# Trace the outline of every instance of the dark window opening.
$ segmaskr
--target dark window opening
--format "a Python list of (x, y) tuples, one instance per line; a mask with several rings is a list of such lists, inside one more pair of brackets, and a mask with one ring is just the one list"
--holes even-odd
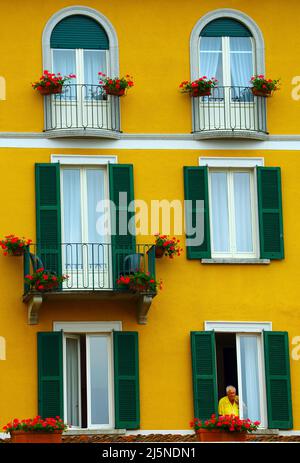
[(216, 333), (216, 346), (217, 368), (218, 397), (218, 401), (219, 400), (226, 395), (226, 388), (229, 384), (235, 387), (238, 395), (238, 380), (237, 365), (236, 342), (236, 335), (233, 333)]

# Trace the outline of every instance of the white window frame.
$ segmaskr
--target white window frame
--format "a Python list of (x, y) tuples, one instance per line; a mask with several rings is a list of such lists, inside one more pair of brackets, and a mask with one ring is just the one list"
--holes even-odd
[[(208, 168), (208, 175), (210, 211), (213, 210), (211, 186), (211, 173), (216, 172), (223, 172), (227, 174), (228, 208), (229, 230), (229, 252), (215, 252), (214, 249), (213, 229), (212, 218), (212, 213), (210, 213), (211, 249), (212, 258), (236, 258), (251, 259), (259, 257), (259, 240), (258, 217), (258, 205), (257, 192), (255, 187), (256, 183), (256, 172), (254, 169), (246, 168), (221, 168)], [(236, 252), (235, 221), (234, 190), (233, 177), (233, 173), (246, 172), (250, 173), (250, 186), (252, 229), (252, 236), (253, 252)]]
[(81, 406), (82, 408), (81, 393), (81, 372), (80, 349), (80, 339), (79, 334), (74, 334), (64, 333), (63, 338), (63, 367), (64, 389), (64, 415), (66, 422), (68, 422), (67, 401), (66, 399), (67, 397), (67, 350), (66, 348), (67, 338), (76, 339), (78, 344), (78, 384), (79, 398), (78, 396), (79, 402), (79, 427), (72, 425), (72, 429), (80, 429), (82, 425), (82, 413)]
[[(263, 344), (263, 331), (272, 331), (272, 322), (243, 322), (211, 321), (204, 321), (204, 331), (214, 331), (217, 333), (232, 333), (236, 335), (236, 340), (238, 335), (256, 334), (261, 339), (258, 343), (259, 367), (259, 372), (261, 407), (261, 421), (260, 428), (264, 429), (268, 429), (267, 411), (266, 382), (264, 373), (265, 371), (265, 364)], [(238, 378), (239, 386), (240, 391), (241, 378)], [(237, 351), (237, 361), (239, 361), (239, 356)], [(240, 367), (238, 364), (238, 371), (240, 371)]]
[[(109, 391), (111, 399), (110, 406), (110, 429), (114, 429), (115, 425), (114, 418), (114, 376), (113, 353), (112, 331), (122, 331), (122, 321), (97, 321), (93, 322), (83, 321), (74, 322), (54, 321), (53, 324), (53, 331), (63, 331), (63, 339), (67, 335), (86, 334), (84, 335), (93, 334), (105, 334), (110, 336), (111, 340), (110, 360), (109, 362), (111, 382), (109, 386)], [(64, 389), (64, 416), (67, 416), (66, 405), (66, 372), (65, 341), (63, 341), (63, 367)], [(104, 429), (104, 427), (99, 428), (93, 425), (92, 429)]]
[[(231, 79), (231, 53), (242, 53), (251, 54), (247, 51), (243, 51), (235, 52), (230, 50), (230, 36), (221, 36), (221, 48), (220, 52), (222, 56), (222, 70), (223, 82), (217, 84), (223, 87), (229, 87), (233, 86)], [(256, 73), (256, 69), (257, 65), (256, 64), (255, 45), (253, 37), (247, 37), (250, 39), (252, 50), (251, 49), (252, 59), (252, 74), (249, 78), (248, 86), (250, 86), (250, 80), (252, 76)], [(199, 54), (204, 53), (215, 53), (214, 51), (210, 52), (209, 50), (200, 52), (201, 42), (202, 38), (200, 35), (199, 42)], [(202, 73), (204, 72), (201, 68), (201, 56), (199, 62), (199, 76), (204, 74)], [(206, 76), (209, 77), (216, 77), (214, 76)]]
[(236, 340), (237, 362), (238, 377), (239, 391), (239, 399), (240, 405), (239, 409), (240, 413), (240, 418), (244, 420), (243, 413), (243, 408), (241, 405), (243, 402), (243, 393), (241, 371), (241, 364), (240, 341), (241, 337), (251, 336), (255, 336), (257, 340), (258, 360), (258, 370), (260, 409), (260, 427), (263, 429), (267, 428), (267, 404), (266, 389), (265, 374), (264, 376), (265, 368), (265, 361), (264, 357), (263, 344), (262, 333), (236, 333)]
[[(87, 423), (88, 429), (111, 429), (115, 427), (114, 418), (114, 406), (113, 399), (114, 395), (113, 372), (113, 349), (112, 334), (106, 333), (96, 333), (92, 334), (86, 334), (86, 347), (87, 383)], [(91, 421), (91, 390), (90, 371), (89, 367), (90, 361), (90, 345), (88, 340), (92, 336), (106, 337), (108, 340), (107, 347), (108, 345), (108, 399), (109, 419), (109, 423), (101, 424), (92, 424)]]
[[(96, 51), (98, 50), (84, 49), (70, 49), (75, 52), (75, 68), (74, 73), (76, 76), (76, 84), (81, 85), (86, 85), (93, 84), (90, 82), (85, 82), (84, 69), (84, 51)], [(105, 51), (106, 70), (105, 74), (110, 75), (109, 58), (109, 50), (99, 50), (100, 51)], [(66, 49), (57, 49), (51, 48), (51, 68), (53, 71), (54, 65), (54, 50), (68, 50)], [(79, 99), (81, 95), (81, 92), (77, 92)], [(99, 69), (98, 72), (103, 72), (103, 70)], [(72, 84), (72, 81), (69, 82)]]

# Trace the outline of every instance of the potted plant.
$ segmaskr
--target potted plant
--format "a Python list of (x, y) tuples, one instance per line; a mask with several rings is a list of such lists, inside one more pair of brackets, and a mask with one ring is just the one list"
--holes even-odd
[(180, 248), (180, 240), (175, 238), (176, 237), (170, 238), (169, 239), (168, 235), (163, 235), (159, 233), (155, 234), (156, 239), (155, 240), (155, 255), (158, 259), (165, 255), (172, 259), (175, 255), (180, 256), (183, 249)]
[(34, 418), (25, 419), (21, 420), (15, 419), (3, 427), (4, 432), (10, 433), (12, 443), (61, 443), (62, 439), (62, 434), (68, 427), (58, 415), (56, 418), (48, 418), (42, 419), (39, 415)]
[(55, 74), (48, 71), (44, 70), (42, 75), (40, 79), (32, 84), (33, 89), (38, 90), (40, 94), (45, 95), (62, 93), (62, 88), (65, 82), (67, 82), (72, 79), (77, 77), (75, 76), (77, 75), (71, 74), (67, 76), (63, 76), (59, 73)]
[(68, 275), (57, 276), (54, 272), (48, 271), (43, 268), (38, 268), (33, 274), (29, 275), (29, 274), (25, 276), (25, 284), (29, 286), (30, 289), (36, 291), (41, 292), (45, 292), (52, 291), (58, 288), (60, 284), (68, 278)]
[(210, 77), (212, 78), (208, 79), (207, 76), (203, 76), (194, 81), (190, 82), (191, 81), (183, 81), (179, 86), (181, 92), (185, 93), (189, 93), (191, 97), (210, 96), (211, 94), (211, 89), (215, 87), (217, 85), (218, 81), (215, 77)]
[(134, 84), (131, 77), (127, 74), (125, 77), (119, 78), (120, 77), (111, 78), (107, 76), (104, 73), (100, 72), (98, 74), (100, 79), (99, 84), (102, 85), (106, 93), (106, 94), (118, 96), (122, 96), (125, 94), (125, 90), (132, 87)]
[(24, 254), (26, 247), (32, 243), (32, 239), (25, 239), (24, 237), (20, 238), (17, 236), (13, 234), (9, 235), (7, 235), (4, 239), (0, 241), (1, 246), (4, 252), (3, 253), (6, 257), (6, 255), (15, 256), (20, 256)]
[(279, 85), (280, 79), (273, 80), (271, 79), (266, 79), (264, 75), (254, 75), (256, 76), (252, 76), (251, 81), (250, 81), (252, 85), (251, 90), (253, 94), (253, 95), (266, 97), (271, 96), (271, 94), (275, 91), (279, 89)]
[(196, 417), (190, 424), (195, 430), (198, 440), (201, 442), (246, 441), (247, 434), (257, 430), (260, 423), (259, 421), (252, 422), (250, 419), (241, 419), (237, 416), (233, 415), (217, 416), (213, 414), (210, 419), (202, 421)]
[(141, 292), (156, 292), (157, 288), (162, 289), (162, 282), (156, 281), (154, 277), (148, 273), (139, 270), (129, 275), (121, 275), (117, 281), (118, 286), (122, 289), (127, 289), (136, 292), (136, 291)]

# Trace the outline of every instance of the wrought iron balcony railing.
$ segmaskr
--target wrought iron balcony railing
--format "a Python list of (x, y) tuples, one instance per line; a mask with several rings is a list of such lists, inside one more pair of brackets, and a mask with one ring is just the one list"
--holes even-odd
[(212, 89), (211, 96), (193, 97), (193, 133), (211, 136), (224, 136), (225, 132), (247, 137), (247, 134), (251, 136), (267, 134), (266, 117), (266, 97), (253, 95), (250, 87), (232, 86), (218, 86)]
[(82, 84), (64, 84), (62, 93), (49, 95), (45, 96), (45, 132), (68, 130), (94, 130), (112, 132), (120, 132), (120, 115), (119, 96), (107, 95), (102, 86), (98, 85)]
[[(116, 247), (105, 243), (64, 243), (57, 246), (51, 246), (42, 248), (36, 245), (31, 245), (27, 247), (24, 255), (24, 275), (31, 274), (38, 269), (42, 268), (58, 276), (64, 275), (68, 275), (68, 279), (63, 282), (55, 291), (66, 292), (75, 290), (88, 291), (98, 291), (107, 290), (122, 291), (117, 284), (117, 279), (122, 275), (127, 275), (132, 274), (138, 271), (148, 272), (155, 280), (155, 246), (148, 244), (137, 244), (134, 249), (130, 249), (120, 246)], [(30, 293), (30, 288), (25, 283), (24, 294)], [(34, 287), (31, 291), (35, 291)]]

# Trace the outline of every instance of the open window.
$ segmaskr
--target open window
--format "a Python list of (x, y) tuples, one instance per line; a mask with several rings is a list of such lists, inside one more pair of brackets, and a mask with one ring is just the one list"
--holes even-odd
[(202, 419), (208, 419), (213, 413), (218, 414), (218, 402), (220, 398), (226, 395), (226, 385), (232, 385), (236, 387), (239, 397), (239, 414), (241, 418), (261, 421), (261, 427), (288, 429), (293, 428), (291, 393), (288, 335), (286, 332), (240, 332), (222, 333), (211, 331), (191, 332), (191, 342), (194, 392), (194, 409), (195, 417)]

